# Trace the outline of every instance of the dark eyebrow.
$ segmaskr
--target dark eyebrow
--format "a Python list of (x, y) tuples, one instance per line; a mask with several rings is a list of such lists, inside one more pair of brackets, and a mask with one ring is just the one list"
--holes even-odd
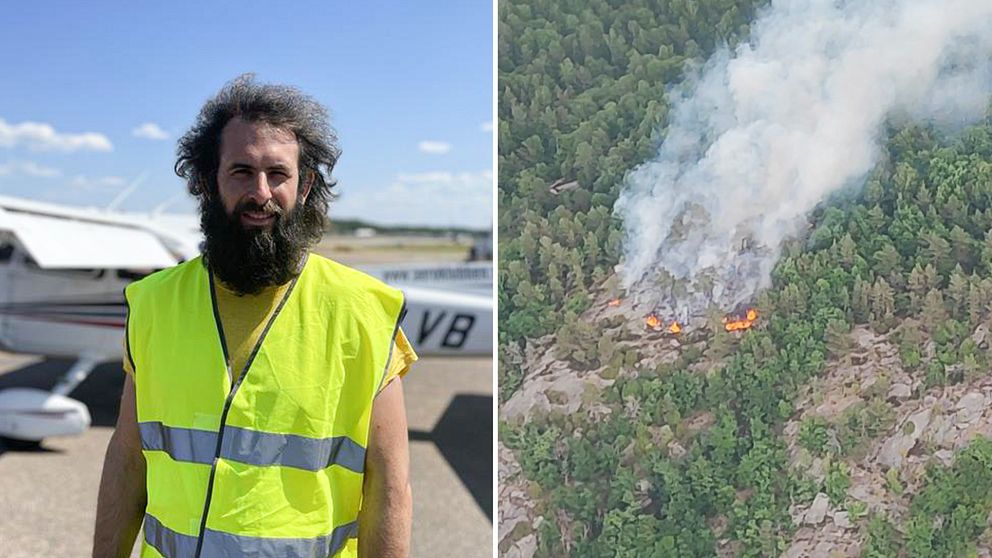
[[(231, 172), (241, 170), (255, 171), (255, 167), (249, 163), (241, 162), (232, 162), (226, 169), (226, 171)], [(290, 172), (290, 166), (282, 163), (275, 163), (266, 167), (266, 170), (271, 171), (280, 171), (289, 174)]]

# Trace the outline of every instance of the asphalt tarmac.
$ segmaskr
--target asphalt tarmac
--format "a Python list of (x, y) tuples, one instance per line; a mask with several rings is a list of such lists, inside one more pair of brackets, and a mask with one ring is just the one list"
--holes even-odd
[[(423, 358), (416, 364), (404, 381), (410, 433), (411, 481), (414, 498), (412, 557), (492, 557), (493, 456), (492, 421), (492, 358)], [(88, 404), (94, 425), (80, 437), (47, 439), (38, 450), (18, 450), (0, 445), (0, 558), (90, 557), (97, 493), (105, 449), (111, 435), (124, 378), (119, 364), (106, 364), (97, 368), (70, 396)], [(16, 386), (49, 389), (71, 362), (0, 353), (0, 389)], [(137, 545), (131, 556), (138, 556)]]

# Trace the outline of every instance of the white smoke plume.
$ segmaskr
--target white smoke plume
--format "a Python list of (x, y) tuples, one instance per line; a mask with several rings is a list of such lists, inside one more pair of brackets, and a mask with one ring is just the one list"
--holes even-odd
[[(698, 313), (710, 302), (736, 306), (770, 283), (770, 273), (785, 239), (801, 231), (806, 215), (833, 191), (861, 182), (878, 160), (881, 131), (886, 118), (898, 113), (947, 125), (960, 125), (983, 117), (992, 92), (992, 0), (774, 0), (753, 25), (751, 39), (732, 51), (720, 50), (679, 89), (684, 92), (673, 101), (670, 124), (657, 156), (630, 173), (615, 208), (626, 229), (623, 286), (666, 306), (690, 304), (689, 312)], [(690, 286), (681, 288), (685, 301), (667, 300), (679, 294), (656, 288), (667, 281), (658, 277), (673, 277)]]

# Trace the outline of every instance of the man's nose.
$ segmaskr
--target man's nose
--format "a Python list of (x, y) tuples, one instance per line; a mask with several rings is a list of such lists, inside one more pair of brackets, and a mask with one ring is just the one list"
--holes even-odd
[(256, 174), (250, 185), (247, 194), (249, 198), (260, 206), (265, 205), (272, 197), (272, 193), (271, 188), (268, 183), (268, 179), (265, 172), (261, 172)]

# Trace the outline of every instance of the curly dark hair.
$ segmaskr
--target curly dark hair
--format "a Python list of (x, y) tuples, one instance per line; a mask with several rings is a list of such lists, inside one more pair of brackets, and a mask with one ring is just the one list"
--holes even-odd
[(216, 175), (219, 167), (221, 132), (230, 120), (237, 117), (253, 122), (262, 123), (294, 133), (299, 145), (299, 188), (312, 177), (313, 182), (305, 204), (310, 214), (326, 215), (328, 204), (335, 196), (333, 189), (336, 184), (331, 173), (341, 153), (335, 132), (330, 125), (327, 110), (314, 99), (292, 86), (256, 83), (254, 74), (246, 73), (229, 82), (212, 98), (205, 103), (191, 129), (178, 140), (175, 173), (185, 180), (190, 193), (198, 199), (202, 209), (217, 193)]

